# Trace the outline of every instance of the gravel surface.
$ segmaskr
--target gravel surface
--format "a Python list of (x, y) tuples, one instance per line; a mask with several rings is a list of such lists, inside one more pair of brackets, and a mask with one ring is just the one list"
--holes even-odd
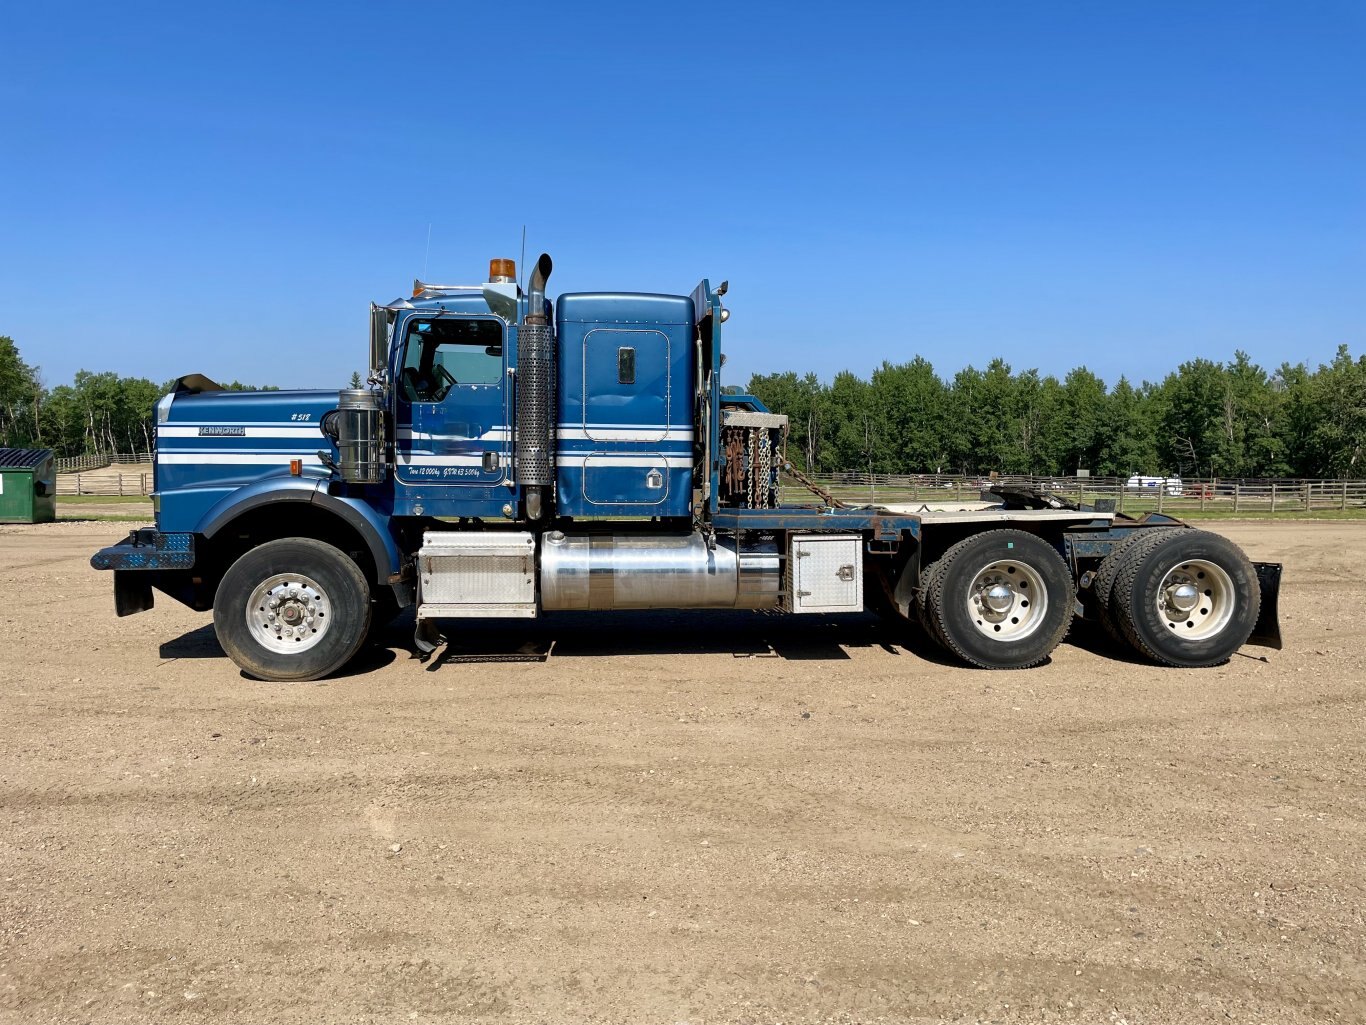
[(1283, 652), (1251, 648), (1214, 670), (1166, 670), (1122, 660), (1080, 629), (1043, 668), (1011, 674), (965, 670), (863, 616), (843, 621), (719, 614), (579, 616), (470, 627), (440, 665), (409, 660), (403, 623), (351, 673), (318, 684), (276, 685), (245, 680), (217, 647), (208, 618), (163, 599), (152, 613), (115, 619), (109, 576), (88, 569), (90, 551), (126, 532), (124, 524), (70, 523), (0, 530), (0, 1021), (690, 1021), (1360, 1022), (1366, 1019), (1366, 650), (1366, 524), (1315, 523), (1219, 525), (1254, 558), (1285, 561)]

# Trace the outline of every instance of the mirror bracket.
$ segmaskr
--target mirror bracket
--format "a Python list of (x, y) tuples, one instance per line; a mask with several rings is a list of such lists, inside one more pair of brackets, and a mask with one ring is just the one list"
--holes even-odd
[(383, 387), (387, 385), (387, 370), (388, 366), (391, 329), (396, 315), (394, 311), (371, 303), (370, 320), (369, 359), (370, 367), (368, 380)]

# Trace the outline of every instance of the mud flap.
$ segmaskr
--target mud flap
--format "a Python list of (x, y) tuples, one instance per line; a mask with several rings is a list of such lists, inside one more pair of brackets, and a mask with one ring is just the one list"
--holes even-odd
[(1253, 563), (1257, 575), (1261, 598), (1260, 614), (1247, 643), (1281, 650), (1283, 646), (1278, 614), (1279, 589), (1283, 565), (1274, 563)]
[(151, 583), (146, 571), (134, 570), (114, 570), (114, 592), (116, 616), (123, 617), (150, 610), (154, 607), (154, 597)]
[(414, 644), (417, 650), (417, 657), (422, 662), (426, 662), (445, 639), (437, 628), (435, 620), (418, 618), (414, 635)]

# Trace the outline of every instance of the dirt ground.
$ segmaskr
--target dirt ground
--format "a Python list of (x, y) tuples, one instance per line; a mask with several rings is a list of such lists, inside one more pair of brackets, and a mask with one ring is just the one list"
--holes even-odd
[(220, 652), (207, 617), (163, 600), (153, 612), (117, 621), (108, 576), (88, 569), (90, 551), (127, 531), (125, 524), (73, 523), (0, 529), (0, 1021), (617, 1021), (630, 1022), (809, 1021), (1360, 1022), (1366, 1019), (1366, 523), (1220, 524), (1253, 558), (1284, 561), (1284, 651), (1251, 648), (1215, 670), (1169, 671), (1118, 659), (1081, 631), (1038, 670), (999, 674), (959, 668), (874, 622), (711, 614), (572, 617), (472, 628), (440, 665), (408, 660), (402, 620), (383, 650), (343, 677), (294, 687), (247, 681)]

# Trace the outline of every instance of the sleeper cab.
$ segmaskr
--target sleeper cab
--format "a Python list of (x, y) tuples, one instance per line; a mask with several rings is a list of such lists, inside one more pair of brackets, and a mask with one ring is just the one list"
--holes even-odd
[(630, 293), (580, 293), (560, 296), (556, 308), (558, 344), (557, 507), (560, 515), (579, 518), (622, 517), (689, 517), (692, 498), (694, 453), (693, 400), (695, 389), (695, 323), (693, 302), (689, 297)]

